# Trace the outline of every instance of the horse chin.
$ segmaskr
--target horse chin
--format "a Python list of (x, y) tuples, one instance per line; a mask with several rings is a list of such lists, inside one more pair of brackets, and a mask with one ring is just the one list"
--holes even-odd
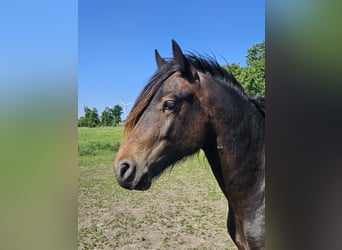
[(140, 179), (138, 183), (132, 188), (135, 190), (144, 191), (149, 189), (151, 187), (152, 179), (150, 175), (148, 174), (144, 174)]
[(142, 191), (147, 190), (151, 187), (152, 181), (154, 179), (158, 178), (167, 167), (157, 164), (152, 167), (148, 168), (153, 170), (154, 171), (150, 171), (142, 175), (139, 180), (133, 188), (134, 190), (138, 190)]

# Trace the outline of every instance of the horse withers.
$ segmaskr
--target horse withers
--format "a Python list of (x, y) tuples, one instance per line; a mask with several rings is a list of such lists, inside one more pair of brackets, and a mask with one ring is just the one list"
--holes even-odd
[(184, 55), (178, 44), (172, 39), (173, 58), (169, 60), (162, 59), (156, 49), (155, 54), (158, 68), (138, 97), (125, 123), (124, 139), (116, 157), (114, 165), (114, 170), (117, 181), (122, 187), (133, 190), (146, 190), (150, 188), (153, 178), (157, 177), (168, 167), (183, 158), (203, 149), (216, 179), (221, 189), (228, 200), (228, 210), (227, 229), (232, 239), (239, 249), (264, 249), (265, 217), (265, 161), (264, 140), (265, 122), (264, 99), (249, 97), (231, 73), (222, 68), (215, 60), (192, 54)]

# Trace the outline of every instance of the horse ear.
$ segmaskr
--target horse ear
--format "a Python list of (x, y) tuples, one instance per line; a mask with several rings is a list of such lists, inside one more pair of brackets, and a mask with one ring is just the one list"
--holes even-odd
[(186, 58), (183, 53), (180, 47), (175, 40), (172, 39), (172, 43), (173, 57), (180, 65), (181, 70), (186, 70), (188, 66), (189, 63), (188, 63)]
[(197, 71), (184, 55), (180, 47), (174, 39), (172, 39), (172, 44), (173, 56), (174, 60), (175, 60), (179, 63), (181, 71), (184, 75), (186, 77), (192, 82), (198, 80), (199, 80), (199, 75), (198, 77)]
[(159, 68), (165, 64), (166, 62), (160, 55), (157, 49), (155, 49), (155, 58), (158, 68)]

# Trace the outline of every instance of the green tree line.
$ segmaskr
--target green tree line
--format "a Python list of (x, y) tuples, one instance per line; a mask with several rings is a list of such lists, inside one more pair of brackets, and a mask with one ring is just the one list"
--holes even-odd
[(116, 105), (112, 108), (106, 107), (105, 110), (101, 113), (100, 117), (96, 108), (89, 109), (86, 105), (84, 108), (84, 113), (85, 115), (79, 118), (78, 121), (78, 127), (90, 127), (90, 128), (102, 126), (116, 126), (122, 122), (121, 117), (122, 112), (122, 108), (120, 105)]
[(230, 71), (243, 87), (246, 93), (252, 96), (258, 96), (265, 97), (265, 42), (257, 43), (247, 50), (246, 62), (247, 66), (243, 67), (236, 63), (233, 63), (229, 65), (223, 66)]

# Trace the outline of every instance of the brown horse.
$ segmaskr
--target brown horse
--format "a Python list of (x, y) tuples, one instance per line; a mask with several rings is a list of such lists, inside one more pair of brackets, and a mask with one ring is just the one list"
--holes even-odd
[(193, 55), (184, 55), (178, 44), (172, 39), (173, 56), (172, 60), (163, 60), (156, 49), (155, 54), (158, 68), (137, 99), (125, 123), (124, 140), (117, 155), (114, 166), (114, 170), (118, 183), (126, 189), (145, 190), (149, 188), (154, 177), (158, 176), (169, 166), (177, 161), (202, 149), (206, 156), (219, 185), (229, 202), (229, 208), (227, 224), (228, 232), (239, 249), (264, 249), (265, 205), (265, 174), (264, 137), (265, 123), (264, 100), (260, 98), (252, 98), (247, 95), (231, 73), (220, 67), (215, 60)]

